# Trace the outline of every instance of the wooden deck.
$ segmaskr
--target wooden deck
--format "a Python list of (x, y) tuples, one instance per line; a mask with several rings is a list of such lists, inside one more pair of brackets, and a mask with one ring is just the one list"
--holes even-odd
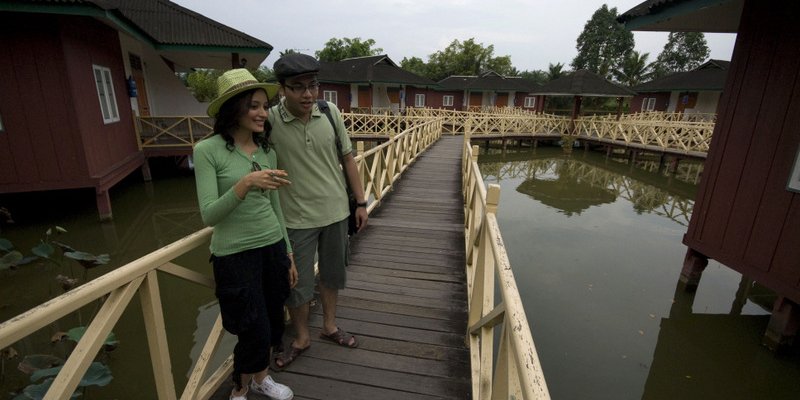
[[(469, 353), (465, 345), (467, 315), (464, 243), (463, 204), (461, 186), (461, 153), (463, 136), (448, 136), (441, 139), (427, 150), (413, 166), (406, 171), (395, 189), (371, 215), (368, 228), (352, 240), (347, 288), (340, 292), (337, 314), (339, 326), (360, 338), (359, 349), (348, 349), (317, 338), (321, 324), (321, 305), (314, 306), (311, 319), (313, 345), (284, 372), (274, 374), (275, 380), (289, 385), (295, 393), (295, 399), (382, 399), (468, 399), (471, 391)], [(216, 393), (213, 399), (227, 399), (232, 384), (228, 380)], [(249, 399), (267, 399), (251, 393)]]

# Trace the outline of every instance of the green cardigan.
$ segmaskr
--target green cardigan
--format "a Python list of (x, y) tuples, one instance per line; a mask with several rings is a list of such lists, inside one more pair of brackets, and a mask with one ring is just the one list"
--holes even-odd
[(258, 162), (263, 169), (275, 169), (277, 164), (277, 156), (274, 148), (267, 153), (260, 147), (250, 158), (237, 147), (232, 151), (228, 149), (222, 135), (214, 135), (196, 144), (194, 149), (193, 158), (198, 200), (202, 219), (206, 225), (214, 227), (210, 248), (213, 255), (223, 256), (276, 243), (282, 239), (286, 239), (287, 253), (291, 250), (277, 191), (253, 189), (248, 192), (244, 199), (239, 199), (232, 188), (244, 176), (252, 171), (252, 161)]

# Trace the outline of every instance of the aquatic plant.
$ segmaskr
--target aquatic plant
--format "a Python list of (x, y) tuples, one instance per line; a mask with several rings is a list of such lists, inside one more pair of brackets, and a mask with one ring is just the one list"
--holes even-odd
[[(83, 267), (83, 277), (82, 281), (86, 281), (88, 269), (107, 264), (110, 260), (109, 254), (96, 255), (77, 250), (68, 244), (55, 240), (57, 236), (68, 232), (61, 226), (55, 226), (48, 229), (37, 245), (30, 250), (33, 255), (25, 256), (15, 248), (11, 241), (0, 237), (0, 271), (9, 269), (14, 270), (38, 260), (54, 264), (64, 269), (68, 267), (70, 276), (59, 274), (54, 278), (64, 293), (79, 285), (81, 279), (75, 277), (73, 263)], [(30, 376), (31, 384), (14, 393), (14, 400), (42, 399), (46, 394), (70, 353), (86, 332), (86, 326), (77, 326), (65, 332), (58, 331), (51, 336), (51, 344), (72, 343), (65, 349), (60, 345), (64, 358), (51, 354), (35, 354), (25, 356), (17, 366), (18, 370)], [(105, 386), (112, 380), (110, 368), (98, 360), (91, 364), (78, 386), (84, 390), (88, 386)], [(5, 361), (19, 357), (19, 353), (12, 347), (0, 349), (0, 377), (5, 377)], [(119, 342), (113, 332), (107, 336), (101, 351), (103, 356), (117, 348)], [(0, 207), (0, 218), (6, 223), (14, 223), (6, 209)], [(80, 309), (76, 311), (79, 323), (82, 319)], [(74, 398), (81, 395), (81, 391), (77, 391), (70, 397)]]

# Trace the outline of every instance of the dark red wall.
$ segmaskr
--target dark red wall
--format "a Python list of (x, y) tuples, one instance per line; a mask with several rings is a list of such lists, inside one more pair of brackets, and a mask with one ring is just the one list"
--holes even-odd
[(659, 92), (657, 93), (642, 93), (638, 94), (632, 98), (630, 104), (629, 113), (633, 113), (642, 112), (642, 102), (644, 98), (650, 98), (655, 97), (656, 99), (655, 107), (653, 111), (666, 111), (667, 109), (671, 93), (669, 92)]
[(800, 15), (798, 2), (764, 2), (748, 0), (745, 4), (727, 82), (720, 101), (718, 120), (689, 227), (684, 239), (686, 245), (736, 270), (800, 304), (800, 194), (786, 190), (787, 182), (800, 145), (800, 27), (796, 20)]
[(324, 91), (337, 91), (337, 106), (340, 111), (345, 112), (350, 112), (350, 84), (345, 84), (321, 83), (318, 97), (320, 99), (324, 99)]
[[(437, 109), (460, 110), (462, 109), (463, 99), (463, 91), (429, 91), (427, 97), (428, 107)], [(444, 106), (443, 103), (444, 96), (453, 96), (453, 106)], [(413, 106), (413, 98), (410, 105)]]
[[(117, 32), (92, 18), (20, 13), (0, 13), (0, 35), (3, 44), (0, 49), (0, 110), (6, 129), (0, 136), (0, 192), (43, 190), (80, 187), (103, 186), (114, 183), (141, 164), (142, 156), (136, 143)], [(120, 121), (104, 125), (91, 64), (109, 67), (112, 73)]]

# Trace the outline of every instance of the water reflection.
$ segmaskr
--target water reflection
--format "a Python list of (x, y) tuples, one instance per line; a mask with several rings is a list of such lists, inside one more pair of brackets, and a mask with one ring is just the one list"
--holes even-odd
[(776, 357), (759, 343), (766, 327), (773, 295), (730, 269), (711, 259), (696, 294), (676, 290), (686, 248), (681, 242), (691, 215), (697, 182), (703, 170), (699, 163), (681, 162), (676, 172), (670, 172), (656, 160), (633, 160), (578, 150), (567, 156), (557, 146), (534, 149), (484, 150), (478, 161), (486, 182), (502, 185), (498, 219), (552, 398), (564, 399), (794, 399), (800, 392), (800, 356)]
[(614, 202), (618, 196), (629, 201), (637, 213), (652, 213), (666, 217), (687, 227), (693, 206), (694, 187), (702, 170), (702, 164), (695, 162), (684, 162), (675, 173), (664, 173), (664, 168), (658, 169), (658, 161), (640, 161), (629, 165), (625, 159), (603, 158), (593, 153), (582, 153), (568, 156), (552, 152), (558, 149), (542, 149), (520, 150), (511, 152), (498, 149), (489, 149), (488, 153), (483, 154), (480, 161), (481, 171), (486, 181), (498, 183), (510, 178), (525, 178), (516, 190), (544, 204), (557, 209), (567, 216), (578, 215), (590, 207)]

